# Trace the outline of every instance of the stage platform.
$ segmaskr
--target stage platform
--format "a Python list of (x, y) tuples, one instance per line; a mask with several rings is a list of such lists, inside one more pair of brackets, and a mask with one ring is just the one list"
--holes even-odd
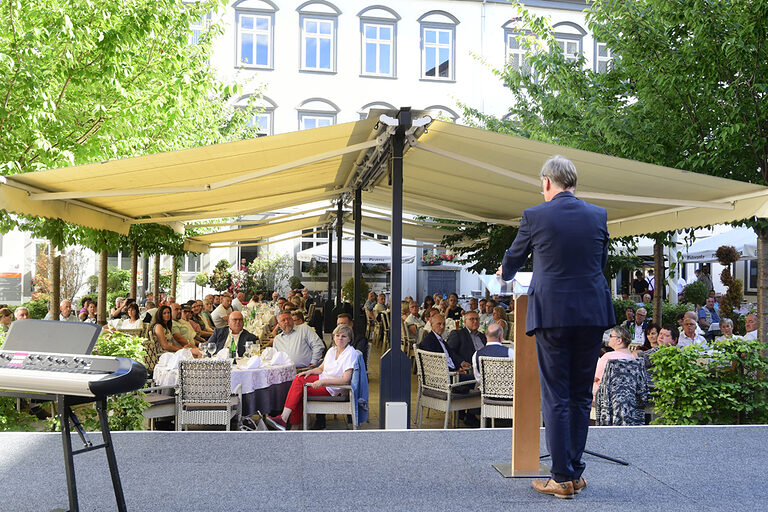
[[(530, 488), (530, 479), (503, 479), (490, 464), (509, 461), (511, 445), (510, 429), (463, 430), (287, 432), (118, 432), (113, 434), (122, 481), (129, 510), (144, 512), (261, 510), (268, 511), (348, 510), (353, 511), (489, 511), (496, 510), (641, 511), (768, 510), (768, 426), (680, 427), (599, 427), (590, 429), (588, 449), (624, 459), (631, 464), (625, 467), (586, 455), (588, 488), (572, 500), (561, 500), (538, 494)], [(0, 438), (0, 511), (45, 511), (67, 506), (67, 496), (60, 433), (1, 433)], [(102, 450), (79, 455), (75, 457), (81, 510), (98, 512), (116, 509), (105, 457)], [(78, 438), (73, 436), (74, 447), (82, 447)]]

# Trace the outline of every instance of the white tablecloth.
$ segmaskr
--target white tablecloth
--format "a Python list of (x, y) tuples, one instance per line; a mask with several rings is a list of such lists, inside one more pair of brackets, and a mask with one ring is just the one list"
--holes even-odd
[[(238, 384), (242, 384), (242, 394), (250, 393), (258, 389), (266, 388), (275, 384), (291, 381), (296, 375), (295, 367), (292, 363), (287, 365), (273, 366), (268, 366), (257, 369), (242, 369), (238, 367), (233, 367), (231, 375), (231, 382), (233, 393)], [(156, 386), (176, 386), (178, 383), (178, 369), (171, 369), (167, 367), (159, 365), (155, 367), (153, 374), (153, 379)]]

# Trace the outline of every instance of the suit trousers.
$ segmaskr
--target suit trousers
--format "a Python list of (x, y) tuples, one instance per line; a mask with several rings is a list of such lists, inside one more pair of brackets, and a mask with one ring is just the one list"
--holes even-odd
[(545, 436), (552, 463), (551, 472), (553, 479), (557, 482), (579, 479), (586, 467), (581, 459), (586, 443), (592, 399), (592, 387), (604, 329), (600, 327), (584, 326), (563, 328), (539, 328), (535, 332), (540, 378), (542, 414), (545, 426)]

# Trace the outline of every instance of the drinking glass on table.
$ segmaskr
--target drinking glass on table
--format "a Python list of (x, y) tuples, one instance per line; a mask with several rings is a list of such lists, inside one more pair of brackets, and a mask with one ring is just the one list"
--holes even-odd
[(251, 356), (253, 351), (253, 342), (251, 341), (246, 341), (245, 344), (245, 350), (244, 354), (247, 356)]
[(214, 352), (215, 354), (216, 348), (216, 343), (214, 342), (207, 342), (205, 348), (209, 358), (213, 357)]

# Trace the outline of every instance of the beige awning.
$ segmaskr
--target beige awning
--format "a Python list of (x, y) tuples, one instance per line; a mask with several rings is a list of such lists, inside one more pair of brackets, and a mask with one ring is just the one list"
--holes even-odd
[[(162, 222), (179, 229), (183, 221), (255, 214), (320, 201), (349, 200), (350, 184), (364, 171), (366, 154), (388, 150), (387, 126), (373, 119), (237, 142), (107, 162), (10, 176), (0, 186), (1, 207), (13, 212), (61, 218), (69, 222), (127, 233), (128, 222)], [(561, 154), (573, 160), (579, 172), (578, 196), (607, 209), (611, 236), (635, 235), (768, 216), (768, 191), (766, 187), (622, 159), (434, 120), (426, 132), (411, 136), (404, 157), (404, 211), (411, 214), (513, 225), (518, 223), (524, 209), (542, 202), (538, 174), (543, 162), (553, 154)], [(219, 241), (252, 240), (272, 236), (266, 227), (240, 229), (194, 238), (190, 244), (207, 244)], [(365, 186), (364, 204), (389, 210), (392, 201), (386, 173)], [(406, 224), (404, 237), (436, 243), (440, 229)], [(387, 220), (366, 219), (368, 231), (388, 232)]]
[(327, 214), (317, 216), (305, 217), (277, 222), (265, 223), (253, 226), (236, 229), (226, 230), (204, 235), (193, 237), (189, 239), (201, 244), (208, 244), (230, 242), (240, 242), (261, 240), (295, 232), (330, 225), (335, 218)]

